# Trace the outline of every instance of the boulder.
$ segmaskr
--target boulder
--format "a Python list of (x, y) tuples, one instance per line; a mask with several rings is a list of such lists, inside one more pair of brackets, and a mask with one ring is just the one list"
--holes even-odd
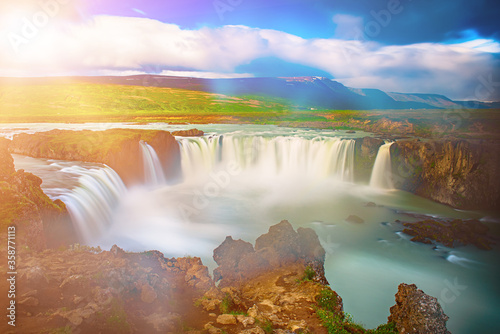
[(396, 304), (390, 308), (390, 315), (387, 321), (395, 323), (399, 333), (418, 334), (425, 334), (429, 333), (438, 334), (450, 334), (446, 327), (446, 323), (449, 318), (444, 313), (437, 299), (426, 294), (414, 284), (409, 285), (403, 283), (398, 286), (398, 291), (395, 296)]

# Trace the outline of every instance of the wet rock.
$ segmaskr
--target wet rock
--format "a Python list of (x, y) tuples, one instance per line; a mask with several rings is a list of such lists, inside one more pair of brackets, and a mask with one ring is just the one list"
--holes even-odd
[(491, 250), (493, 242), (489, 236), (489, 227), (477, 220), (465, 220), (455, 219), (450, 221), (446, 220), (426, 219), (426, 220), (410, 223), (402, 223), (406, 227), (402, 232), (413, 237), (411, 241), (429, 244), (436, 242), (440, 243), (447, 247), (453, 248), (457, 246), (468, 245), (473, 245), (480, 249), (487, 250)]
[(364, 220), (358, 216), (356, 215), (351, 215), (346, 218), (346, 220), (347, 222), (359, 224), (364, 223)]
[(397, 328), (400, 333), (419, 334), (429, 333), (438, 334), (451, 334), (446, 328), (446, 324), (448, 317), (444, 313), (436, 298), (427, 295), (421, 290), (417, 289), (415, 284), (408, 285), (403, 283), (399, 285), (397, 294), (395, 295), (396, 299), (396, 304), (390, 308), (391, 315), (387, 318), (389, 322), (394, 322)]

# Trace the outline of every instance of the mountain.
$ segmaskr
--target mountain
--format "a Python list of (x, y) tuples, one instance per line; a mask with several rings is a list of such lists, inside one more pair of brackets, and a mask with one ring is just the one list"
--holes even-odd
[(112, 84), (165, 87), (200, 91), (227, 95), (231, 96), (252, 95), (272, 97), (285, 99), (294, 107), (300, 109), (343, 109), (360, 110), (383, 109), (443, 109), (468, 108), (472, 105), (478, 108), (489, 108), (498, 107), (498, 103), (489, 104), (482, 102), (472, 103), (468, 101), (453, 101), (443, 95), (431, 94), (419, 94), (387, 93), (377, 89), (361, 89), (349, 88), (338, 82), (324, 77), (269, 77), (222, 79), (211, 79), (149, 75), (136, 75), (134, 76), (110, 76), (51, 78), (0, 78), (0, 84), (7, 82), (20, 82), (32, 84), (75, 82), (87, 82), (103, 84)]

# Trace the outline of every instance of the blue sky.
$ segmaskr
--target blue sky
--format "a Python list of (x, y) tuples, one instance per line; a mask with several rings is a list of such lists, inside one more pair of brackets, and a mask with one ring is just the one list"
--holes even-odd
[(115, 0), (19, 0), (14, 3), (0, 5), (0, 76), (74, 75), (118, 75), (148, 73), (205, 77), (284, 76), (327, 76), (355, 88), (379, 88), (387, 91), (440, 93), (456, 99), (499, 100), (500, 27), (497, 18), (500, 7), (497, 0), (356, 0), (177, 0), (173, 1)]

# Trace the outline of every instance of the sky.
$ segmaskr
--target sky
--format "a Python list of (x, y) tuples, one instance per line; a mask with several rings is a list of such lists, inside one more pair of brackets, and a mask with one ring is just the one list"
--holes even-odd
[(324, 76), (355, 88), (375, 88), (393, 92), (443, 94), (453, 99), (492, 101), (500, 101), (500, 3), (495, 0), (209, 0), (0, 0), (0, 76), (103, 75), (129, 75), (146, 73), (213, 78), (269, 76)]

